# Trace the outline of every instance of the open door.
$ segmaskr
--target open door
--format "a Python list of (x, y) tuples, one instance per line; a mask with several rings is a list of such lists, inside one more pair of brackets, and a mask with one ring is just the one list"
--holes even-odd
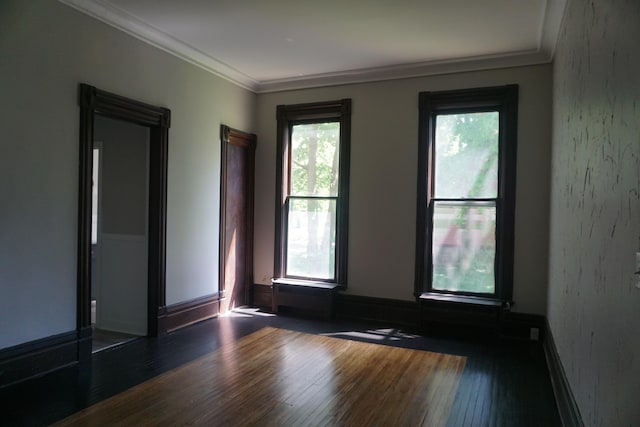
[(220, 265), (220, 279), (221, 311), (225, 312), (239, 306), (249, 304), (249, 288), (253, 281), (253, 217), (254, 173), (256, 136), (221, 125), (221, 131), (222, 149), (221, 164)]

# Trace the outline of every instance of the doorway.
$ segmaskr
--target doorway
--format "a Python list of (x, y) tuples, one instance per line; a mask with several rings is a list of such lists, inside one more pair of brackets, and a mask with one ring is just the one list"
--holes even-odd
[(220, 277), (221, 311), (224, 312), (251, 303), (249, 288), (253, 282), (253, 219), (254, 197), (254, 179), (256, 136), (221, 125), (222, 150), (221, 155), (221, 168), (220, 261)]
[(93, 343), (92, 348), (95, 352), (147, 335), (147, 259), (148, 237), (148, 187), (149, 127), (96, 114), (94, 120), (92, 215), (92, 251), (91, 312)]
[[(166, 332), (162, 322), (165, 310), (166, 189), (167, 177), (168, 130), (170, 122), (170, 110), (153, 106), (110, 93), (85, 84), (79, 85), (80, 120), (79, 207), (78, 215), (77, 322), (80, 361), (91, 356), (93, 332), (91, 319), (92, 283), (92, 267), (96, 268), (99, 282), (105, 279), (103, 274), (106, 248), (104, 237), (100, 246), (100, 231), (110, 231), (121, 239), (118, 243), (110, 242), (108, 251), (114, 253), (135, 254), (127, 266), (134, 273), (128, 280), (143, 284), (142, 288), (134, 291), (130, 289), (117, 291), (129, 298), (131, 292), (136, 293), (137, 308), (129, 311), (137, 316), (137, 325), (133, 329), (136, 334), (154, 336)], [(94, 140), (97, 140), (95, 133), (100, 131), (102, 121), (111, 126), (116, 123), (121, 127), (127, 127), (146, 136), (144, 148), (138, 147), (138, 155), (132, 155), (140, 159), (140, 152), (144, 159), (144, 172), (136, 174), (144, 176), (144, 184), (137, 186), (129, 196), (139, 206), (124, 215), (111, 215), (107, 228), (98, 226), (98, 251), (102, 251), (96, 264), (92, 266), (92, 217), (93, 213), (92, 202), (94, 171)], [(116, 209), (121, 208), (122, 193), (116, 190)], [(110, 305), (117, 311), (123, 307), (116, 303)], [(108, 157), (103, 154), (106, 143), (102, 140), (103, 158)], [(96, 317), (100, 316), (99, 300)], [(102, 180), (107, 181), (103, 168)], [(122, 269), (123, 258), (117, 263)], [(109, 198), (105, 192), (102, 200)], [(112, 329), (124, 329), (120, 326)], [(105, 223), (98, 219), (98, 224)], [(123, 188), (121, 183), (116, 186)], [(136, 220), (127, 217), (134, 216)]]

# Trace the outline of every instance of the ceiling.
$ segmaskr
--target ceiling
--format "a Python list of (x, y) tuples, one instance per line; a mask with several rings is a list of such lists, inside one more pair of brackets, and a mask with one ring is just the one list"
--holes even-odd
[(419, 76), (464, 71), (544, 63), (551, 61), (565, 6), (566, 0), (327, 0), (320, 1), (279, 0), (59, 0), (64, 3), (239, 85), (258, 93), (290, 89)]

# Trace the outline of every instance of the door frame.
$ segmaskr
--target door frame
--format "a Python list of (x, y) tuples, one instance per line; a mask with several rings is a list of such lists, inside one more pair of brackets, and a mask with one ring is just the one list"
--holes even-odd
[[(247, 197), (245, 223), (247, 234), (245, 244), (246, 248), (244, 264), (246, 281), (244, 292), (245, 304), (251, 304), (249, 287), (253, 284), (253, 238), (254, 216), (254, 189), (255, 161), (256, 135), (238, 130), (222, 124), (220, 132), (221, 136), (221, 171), (220, 194), (220, 212), (219, 265), (219, 291), (220, 299), (230, 298), (231, 294), (226, 296), (225, 283), (226, 233), (226, 218), (227, 172), (227, 163), (228, 145), (234, 145), (248, 149), (248, 173), (245, 178), (247, 186), (245, 196)], [(223, 304), (224, 308), (229, 305)]]
[(150, 128), (149, 152), (148, 223), (148, 287), (147, 298), (148, 336), (157, 336), (166, 332), (165, 322), (166, 314), (166, 223), (168, 148), (168, 135), (171, 113), (167, 108), (154, 106), (101, 90), (87, 84), (80, 83), (79, 89), (80, 123), (79, 148), (79, 180), (77, 268), (77, 326), (79, 349), (79, 361), (90, 357), (92, 336), (91, 319), (91, 220), (94, 120), (96, 114), (141, 125)]

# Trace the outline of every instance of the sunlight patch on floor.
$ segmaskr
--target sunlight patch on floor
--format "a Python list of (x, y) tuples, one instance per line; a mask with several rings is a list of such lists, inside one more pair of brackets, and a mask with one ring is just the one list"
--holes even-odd
[(379, 341), (397, 341), (405, 339), (411, 339), (418, 338), (418, 335), (408, 334), (396, 329), (388, 328), (390, 329), (379, 329), (363, 331), (346, 331), (321, 334), (326, 336), (358, 338)]
[(258, 308), (248, 307), (238, 307), (221, 315), (221, 317), (265, 317), (273, 317), (276, 315), (274, 314), (262, 311)]

